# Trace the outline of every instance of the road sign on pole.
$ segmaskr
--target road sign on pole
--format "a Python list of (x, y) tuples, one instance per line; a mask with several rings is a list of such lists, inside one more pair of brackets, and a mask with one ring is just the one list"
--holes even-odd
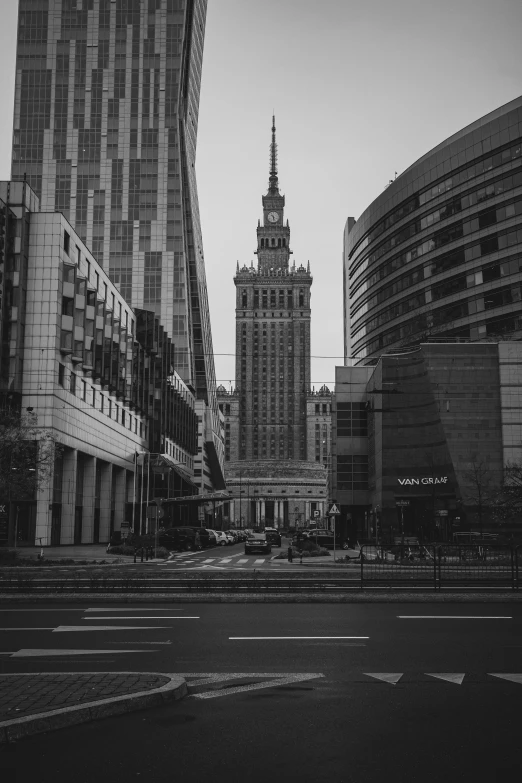
[(334, 501), (327, 512), (327, 516), (333, 516), (340, 515), (341, 513), (338, 507)]

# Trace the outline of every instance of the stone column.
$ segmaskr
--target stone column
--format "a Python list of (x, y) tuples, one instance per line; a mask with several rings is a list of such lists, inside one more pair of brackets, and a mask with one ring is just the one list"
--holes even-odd
[(265, 507), (265, 500), (263, 499), (262, 498), (260, 502), (261, 511), (260, 518), (260, 522), (262, 519), (264, 524), (265, 516), (265, 512), (266, 514)]
[(75, 506), (76, 494), (77, 451), (74, 449), (65, 449), (63, 456), (62, 502), (61, 534), (60, 539), (60, 544), (74, 544), (74, 539)]
[(113, 493), (115, 502), (114, 507), (115, 512), (114, 517), (114, 531), (121, 531), (121, 524), (125, 516), (126, 484), (125, 468), (113, 467)]
[(110, 533), (111, 506), (112, 490), (112, 464), (103, 462), (101, 469), (100, 494), (100, 529), (99, 540), (104, 543), (109, 541)]
[(84, 458), (83, 496), (82, 533), (82, 543), (93, 543), (94, 521), (95, 497), (96, 469), (96, 458), (86, 455)]

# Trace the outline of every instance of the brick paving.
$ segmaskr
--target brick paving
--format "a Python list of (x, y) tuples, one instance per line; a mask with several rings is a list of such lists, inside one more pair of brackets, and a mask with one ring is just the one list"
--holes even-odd
[(123, 673), (40, 673), (27, 675), (0, 675), (0, 722), (35, 715), (53, 710), (76, 706), (102, 699), (112, 698), (155, 689), (167, 684), (170, 678), (154, 674)]

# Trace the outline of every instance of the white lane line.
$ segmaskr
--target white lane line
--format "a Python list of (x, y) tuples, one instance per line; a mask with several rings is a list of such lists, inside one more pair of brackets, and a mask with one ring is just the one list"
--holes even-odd
[[(162, 612), (167, 611), (185, 611), (185, 609), (167, 608), (169, 609), (161, 608), (156, 609), (154, 608), (148, 608), (144, 609), (141, 605), (141, 607), (132, 607), (126, 608), (122, 607), (104, 608), (90, 608), (83, 610), (71, 610), (74, 611), (83, 611), (88, 613), (92, 612), (93, 613), (120, 611), (130, 612), (137, 611), (144, 611), (142, 610)], [(52, 609), (47, 611), (53, 611)]]
[(424, 616), (418, 616), (411, 615), (407, 616), (396, 616), (400, 619), (478, 619), (482, 620), (487, 619), (513, 619), (512, 616), (456, 616), (452, 615), (446, 616), (442, 615)]
[(86, 650), (64, 649), (21, 649), (9, 654), (11, 658), (28, 657), (64, 656), (86, 655), (103, 654), (124, 654), (144, 652), (154, 652), (149, 650)]
[(302, 640), (341, 639), (368, 639), (371, 637), (365, 636), (251, 636), (247, 637), (229, 637), (229, 640)]
[(248, 559), (240, 559), (236, 562), (239, 564), (248, 563)]
[(122, 619), (126, 620), (133, 619), (152, 619), (154, 620), (161, 619), (161, 620), (168, 619), (184, 620), (189, 619), (200, 619), (200, 617), (174, 616), (131, 616), (133, 617), (125, 616), (113, 616), (109, 617), (105, 616), (100, 617), (96, 617), (89, 616), (80, 619), (87, 620), (107, 620)]
[(170, 626), (153, 626), (155, 627), (147, 626), (60, 626), (53, 629), (53, 632), (70, 632), (107, 631), (150, 630), (170, 628)]

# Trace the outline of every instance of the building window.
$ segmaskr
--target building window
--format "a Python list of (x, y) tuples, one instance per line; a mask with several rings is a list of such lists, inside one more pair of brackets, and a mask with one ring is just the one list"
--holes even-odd
[(364, 490), (368, 489), (368, 455), (337, 455), (337, 489), (348, 491)]
[(338, 403), (337, 408), (337, 435), (340, 437), (347, 437), (351, 436), (362, 437), (367, 436), (368, 432), (366, 403)]
[(71, 372), (70, 377), (69, 391), (73, 394), (77, 393), (76, 392), (76, 374), (73, 372)]
[(69, 256), (70, 248), (70, 236), (68, 232), (64, 230), (64, 250)]
[(65, 383), (65, 366), (61, 363), (59, 363), (58, 376), (58, 382), (60, 386), (64, 387)]

